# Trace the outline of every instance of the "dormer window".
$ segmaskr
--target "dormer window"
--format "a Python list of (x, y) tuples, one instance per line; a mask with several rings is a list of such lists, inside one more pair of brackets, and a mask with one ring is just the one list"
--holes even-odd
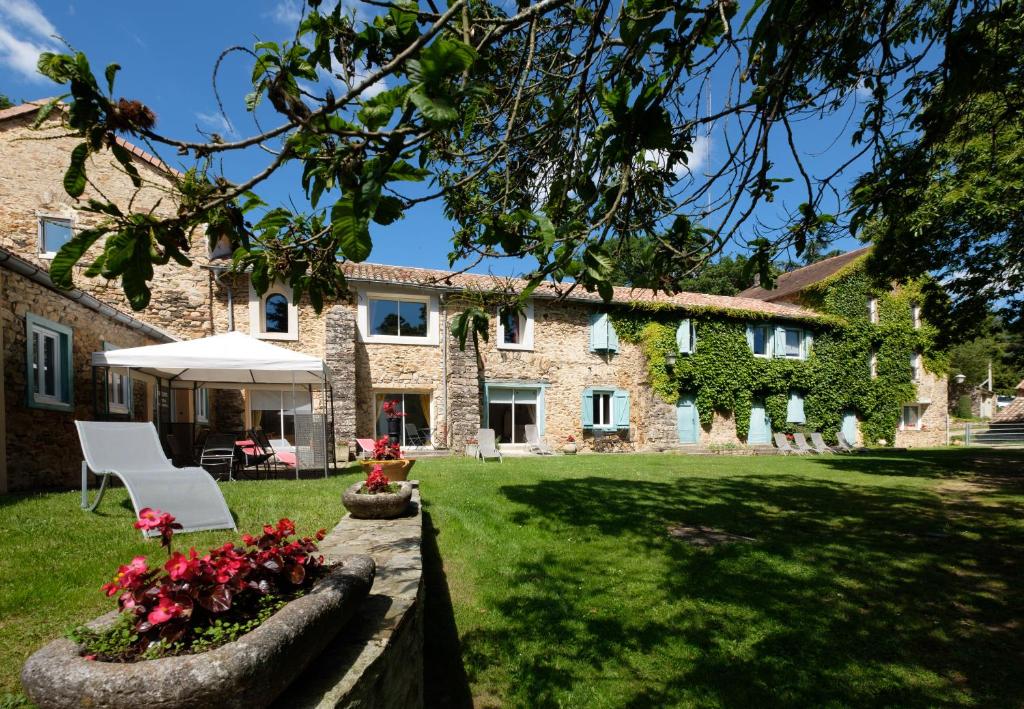
[(255, 338), (277, 340), (298, 340), (298, 315), (291, 288), (284, 284), (275, 282), (262, 296), (258, 296), (250, 283), (250, 332)]
[(71, 219), (48, 217), (39, 217), (39, 248), (40, 256), (44, 258), (53, 258), (63, 245), (69, 242), (73, 236)]
[(497, 349), (524, 350), (533, 350), (533, 331), (534, 327), (533, 306), (532, 302), (528, 302), (523, 308), (507, 307), (500, 308), (497, 315)]

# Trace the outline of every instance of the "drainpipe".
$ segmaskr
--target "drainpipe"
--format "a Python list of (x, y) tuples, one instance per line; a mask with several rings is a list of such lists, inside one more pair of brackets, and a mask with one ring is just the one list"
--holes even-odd
[(446, 294), (443, 293), (439, 295), (440, 308), (439, 308), (442, 320), (442, 390), (443, 404), (445, 415), (445, 445), (450, 448), (450, 413), (448, 403), (448, 378), (447, 374), (448, 366), (448, 334), (447, 305)]

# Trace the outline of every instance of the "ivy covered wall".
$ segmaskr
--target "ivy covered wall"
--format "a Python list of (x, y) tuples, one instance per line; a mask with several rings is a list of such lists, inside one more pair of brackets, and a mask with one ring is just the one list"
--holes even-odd
[[(702, 425), (709, 428), (715, 411), (734, 415), (739, 438), (746, 439), (749, 429), (751, 406), (755, 400), (763, 400), (774, 431), (821, 430), (828, 441), (835, 441), (845, 411), (856, 412), (865, 442), (894, 441), (903, 403), (917, 399), (910, 363), (912, 353), (921, 353), (924, 368), (938, 375), (945, 372), (945, 358), (934, 349), (935, 329), (924, 321), (915, 329), (911, 306), (919, 297), (920, 284), (910, 284), (888, 293), (872, 288), (861, 259), (803, 292), (803, 304), (824, 316), (811, 325), (815, 330), (812, 349), (805, 360), (754, 357), (746, 338), (747, 323), (766, 319), (763, 313), (714, 313), (638, 303), (613, 309), (610, 316), (621, 339), (641, 346), (647, 360), (652, 388), (665, 401), (674, 405), (683, 394), (694, 394)], [(666, 367), (665, 355), (676, 352), (676, 331), (682, 317), (694, 322), (697, 343), (692, 354), (679, 354), (673, 369)], [(787, 424), (787, 400), (792, 389), (804, 396), (805, 424)], [(870, 322), (868, 302), (874, 297), (878, 304), (878, 323)], [(874, 351), (876, 377), (871, 377), (871, 358)]]

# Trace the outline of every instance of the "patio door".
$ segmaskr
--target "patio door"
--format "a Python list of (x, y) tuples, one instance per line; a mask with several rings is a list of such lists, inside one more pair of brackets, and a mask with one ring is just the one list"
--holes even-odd
[(855, 445), (857, 438), (857, 419), (854, 412), (849, 410), (844, 413), (842, 421), (841, 430), (846, 441), (852, 445)]
[(248, 397), (252, 426), (263, 430), (269, 439), (286, 440), (294, 447), (296, 440), (295, 414), (308, 415), (312, 414), (312, 402), (308, 391), (304, 389), (289, 389), (280, 390), (274, 389), (249, 389)]
[(498, 441), (502, 443), (526, 443), (525, 429), (526, 425), (537, 425), (539, 420), (538, 411), (538, 388), (513, 388), (488, 386), (487, 427), (494, 430)]
[[(375, 395), (376, 427), (376, 437), (387, 436), (404, 447), (415, 446), (430, 446), (432, 438), (430, 427), (430, 394), (425, 392), (380, 392)], [(391, 404), (387, 408), (400, 415), (389, 418), (385, 412), (385, 403)]]
[(771, 440), (771, 429), (770, 422), (766, 413), (763, 401), (756, 401), (752, 404), (748, 436), (748, 444), (755, 445), (769, 444)]
[(687, 444), (694, 444), (698, 442), (699, 438), (698, 430), (699, 422), (698, 414), (693, 395), (683, 395), (679, 400), (677, 404), (677, 429), (680, 443)]

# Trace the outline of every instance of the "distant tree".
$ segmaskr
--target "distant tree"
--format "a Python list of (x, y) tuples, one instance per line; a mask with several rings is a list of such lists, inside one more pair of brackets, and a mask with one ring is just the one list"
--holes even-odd
[(634, 238), (630, 249), (620, 250), (622, 256), (615, 261), (612, 279), (615, 284), (663, 290), (670, 292), (683, 291), (722, 295), (733, 295), (754, 284), (754, 276), (750, 271), (749, 259), (743, 255), (722, 257), (715, 261), (702, 265), (677, 261), (673, 263), (672, 254), (662, 250), (658, 241), (653, 239), (643, 240)]
[(1024, 340), (1016, 333), (1007, 329), (1000, 318), (990, 315), (981, 326), (981, 334), (971, 340), (955, 345), (949, 350), (950, 362), (950, 370), (952, 374), (963, 373), (966, 378), (965, 384), (972, 386), (980, 385), (987, 379), (989, 361), (993, 366), (993, 389), (1000, 394), (1012, 394), (1016, 385), (1024, 376), (1024, 368), (1020, 359), (1024, 348)]
[(4, 109), (9, 108), (15, 105), (5, 94), (0, 94), (0, 110)]

